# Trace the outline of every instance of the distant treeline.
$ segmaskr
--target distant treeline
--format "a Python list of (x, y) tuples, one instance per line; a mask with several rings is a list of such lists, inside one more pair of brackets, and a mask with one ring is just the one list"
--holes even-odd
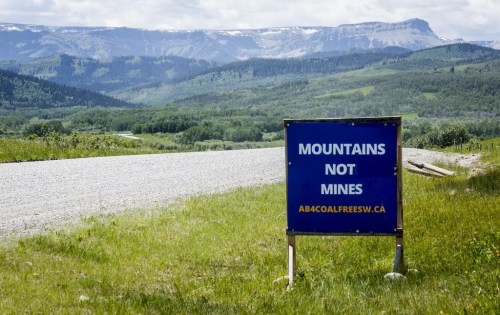
[(288, 74), (330, 74), (340, 72), (360, 69), (372, 64), (376, 63), (394, 56), (395, 55), (383, 52), (367, 52), (365, 53), (358, 53), (332, 57), (322, 58), (298, 59), (252, 59), (245, 61), (237, 62), (211, 69), (202, 74), (206, 74), (219, 75), (224, 72), (230, 71), (242, 75), (248, 71), (251, 71), (252, 75), (258, 77), (264, 77)]
[(459, 43), (455, 44), (436, 47), (400, 55), (391, 60), (387, 63), (389, 69), (406, 70), (438, 69), (445, 67), (450, 67), (465, 64), (483, 62), (500, 58), (500, 51), (491, 48), (467, 43)]
[(191, 144), (198, 141), (213, 140), (222, 140), (238, 142), (249, 141), (262, 141), (263, 133), (274, 132), (279, 133), (278, 138), (283, 137), (282, 132), (283, 127), (282, 120), (268, 117), (264, 112), (256, 110), (234, 109), (221, 110), (207, 109), (192, 110), (185, 112), (180, 112), (174, 108), (168, 108), (164, 110), (156, 110), (146, 109), (110, 111), (102, 110), (90, 110), (73, 115), (71, 119), (71, 125), (73, 129), (98, 128), (105, 131), (131, 131), (136, 134), (147, 133), (183, 133), (180, 139), (180, 143)]
[[(267, 133), (274, 135), (267, 140), (275, 140), (284, 139), (283, 124), (282, 118), (269, 117), (266, 113), (258, 110), (206, 110), (200, 109), (182, 113), (172, 108), (162, 111), (144, 110), (118, 110), (112, 111), (99, 109), (80, 112), (72, 116), (70, 125), (65, 126), (58, 120), (28, 124), (24, 131), (24, 135), (42, 137), (55, 133), (66, 134), (79, 130), (97, 129), (103, 131), (132, 131), (136, 134), (147, 133), (165, 133), (176, 134), (177, 144), (190, 145), (200, 142), (214, 140), (238, 142), (258, 142), (264, 140), (263, 135)], [(439, 123), (405, 123), (403, 138), (406, 146), (423, 148), (442, 147), (465, 143), (474, 138), (488, 138), (500, 136), (500, 124), (496, 118), (441, 124)]]

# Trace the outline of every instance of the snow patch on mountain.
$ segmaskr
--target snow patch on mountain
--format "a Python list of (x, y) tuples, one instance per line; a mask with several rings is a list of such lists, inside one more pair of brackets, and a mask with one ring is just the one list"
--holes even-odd
[(500, 41), (494, 41), (490, 47), (496, 49), (500, 49)]
[(303, 29), (303, 33), (308, 35), (313, 34), (321, 31), (319, 30), (321, 29), (310, 28), (312, 29)]
[[(188, 58), (213, 60), (227, 62), (252, 58), (281, 58), (300, 57), (312, 53), (337, 51), (362, 50), (395, 46), (416, 50), (457, 42), (441, 38), (434, 33), (426, 21), (418, 19), (412, 19), (398, 23), (371, 22), (341, 25), (337, 27), (277, 27), (257, 29), (219, 30), (149, 30), (143, 29), (99, 27), (67, 27), (27, 25), (7, 23), (0, 23), (0, 41), (2, 45), (0, 52), (0, 59), (8, 59), (25, 60), (52, 55), (68, 54), (81, 57), (102, 58), (127, 55), (156, 56), (172, 55)], [(499, 42), (485, 42), (489, 47), (500, 48)]]
[(242, 35), (242, 32), (240, 31), (225, 31), (220, 34), (222, 34), (227, 35), (225, 34), (232, 36), (237, 36)]

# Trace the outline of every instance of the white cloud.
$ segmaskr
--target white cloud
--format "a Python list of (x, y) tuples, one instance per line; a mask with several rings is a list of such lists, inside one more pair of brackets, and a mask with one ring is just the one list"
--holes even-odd
[(370, 21), (397, 22), (412, 18), (421, 18), (428, 21), (432, 29), (440, 36), (451, 38), (462, 37), (467, 40), (482, 39), (500, 40), (500, 7), (495, 0), (354, 0), (277, 0), (273, 1), (263, 0), (228, 0), (224, 1), (212, 0), (151, 0), (145, 1), (129, 0), (0, 0), (0, 21), (30, 24), (86, 26), (121, 26), (164, 29), (228, 29), (299, 25), (304, 26), (333, 26)]

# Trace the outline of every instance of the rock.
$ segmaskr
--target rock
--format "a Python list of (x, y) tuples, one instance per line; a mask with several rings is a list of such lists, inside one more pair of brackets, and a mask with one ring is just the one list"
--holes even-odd
[(399, 273), (393, 272), (389, 273), (387, 273), (384, 277), (384, 279), (397, 280), (406, 280), (406, 277), (403, 275)]
[(88, 296), (82, 295), (79, 297), (79, 302), (86, 302), (90, 300), (90, 298)]

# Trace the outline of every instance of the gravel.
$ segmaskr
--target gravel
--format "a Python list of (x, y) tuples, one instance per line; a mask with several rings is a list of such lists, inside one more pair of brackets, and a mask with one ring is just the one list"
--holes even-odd
[(481, 168), (480, 155), (478, 154), (473, 154), (467, 155), (451, 153), (446, 153), (427, 150), (423, 149), (407, 148), (403, 148), (403, 165), (406, 166), (408, 160), (410, 160), (427, 163), (434, 163), (438, 162), (446, 164), (458, 166), (471, 169), (472, 168)]
[(188, 196), (218, 192), (237, 187), (276, 182), (285, 179), (284, 148), (264, 149), (145, 155), (62, 160), (0, 164), (0, 239), (7, 236), (35, 234), (47, 229), (70, 223), (78, 223), (81, 218), (86, 216), (112, 213), (139, 208), (161, 206)]
[[(114, 213), (132, 209), (151, 208), (165, 205), (189, 196), (219, 192), (238, 187), (277, 182), (285, 179), (285, 157), (284, 148), (165, 154), (110, 157), (0, 164), (0, 238), (14, 236), (35, 234), (48, 229), (76, 223), (86, 216)], [(478, 156), (462, 156), (415, 149), (403, 149), (404, 162), (409, 158), (431, 163), (437, 160), (447, 163), (455, 163), (466, 167), (477, 162)]]

